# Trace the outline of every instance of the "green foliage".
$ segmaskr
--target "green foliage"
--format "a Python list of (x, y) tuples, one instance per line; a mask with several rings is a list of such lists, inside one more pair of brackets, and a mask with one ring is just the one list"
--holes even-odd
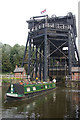
[(17, 44), (16, 43), (13, 47), (9, 46), (11, 45), (5, 44), (0, 43), (0, 47), (2, 48), (2, 71), (3, 73), (12, 72), (14, 71), (16, 64), (20, 67), (22, 63), (23, 56), (24, 54), (25, 46), (21, 45), (23, 46), (21, 46)]
[(7, 77), (2, 78), (3, 81), (7, 81), (14, 80), (23, 80), (23, 78), (18, 78), (12, 77), (14, 78), (8, 77), (10, 78)]
[(6, 53), (2, 53), (2, 72), (10, 72), (11, 70), (11, 64), (9, 58), (9, 57)]
[(25, 47), (23, 46), (21, 46), (17, 44), (12, 47), (10, 57), (10, 61), (12, 65), (12, 72), (15, 68), (16, 64), (19, 66), (21, 66), (24, 53), (24, 51)]
[(10, 81), (3, 80), (2, 83), (10, 83)]

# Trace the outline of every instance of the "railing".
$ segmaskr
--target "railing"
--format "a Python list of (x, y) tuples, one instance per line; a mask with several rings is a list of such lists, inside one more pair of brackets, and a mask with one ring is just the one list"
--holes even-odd
[(18, 83), (22, 81), (26, 81), (24, 80), (29, 78), (30, 77), (26, 75), (22, 76), (24, 75), (15, 75), (17, 76), (13, 75), (0, 75), (0, 85), (1, 87), (3, 82), (3, 84), (14, 83)]
[[(0, 85), (1, 87), (3, 82), (3, 84), (10, 83), (17, 83), (22, 82), (26, 83), (28, 79), (29, 80), (30, 80), (30, 76), (28, 75), (23, 76), (19, 75), (14, 76), (16, 75), (0, 75)], [(73, 82), (80, 82), (80, 74), (77, 75), (67, 76), (65, 76), (65, 77), (66, 82), (70, 82), (68, 81)]]
[(71, 25), (63, 24), (51, 23), (46, 23), (48, 24), (43, 23), (39, 23), (34, 26), (32, 26), (32, 31), (34, 31), (37, 30), (35, 31), (42, 29), (43, 27), (44, 29), (46, 25), (47, 27), (48, 28), (52, 28), (56, 29), (65, 30), (71, 29)]
[(54, 66), (49, 66), (49, 69), (58, 70), (65, 70), (65, 66), (56, 66), (52, 67)]
[(7, 79), (5, 78), (9, 79), (13, 79), (22, 78), (27, 78), (29, 76), (25, 75), (9, 75), (5, 74), (7, 75), (0, 75), (0, 79)]

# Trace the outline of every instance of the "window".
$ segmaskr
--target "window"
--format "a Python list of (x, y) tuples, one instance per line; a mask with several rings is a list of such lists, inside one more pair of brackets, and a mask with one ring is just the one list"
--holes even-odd
[(36, 90), (36, 87), (33, 87), (33, 91)]
[(30, 92), (30, 87), (27, 87), (27, 92)]
[(45, 88), (47, 88), (47, 85), (45, 85)]

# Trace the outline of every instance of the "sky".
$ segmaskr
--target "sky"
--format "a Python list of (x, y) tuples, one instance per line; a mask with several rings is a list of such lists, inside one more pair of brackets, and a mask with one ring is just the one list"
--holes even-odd
[(0, 42), (2, 42), (4, 44), (8, 44), (12, 46), (16, 44), (22, 45), (26, 45), (27, 38), (28, 34), (28, 25), (25, 21), (30, 19), (30, 17), (41, 15), (41, 10), (42, 12), (45, 8), (46, 9), (46, 13), (42, 14), (44, 15), (47, 14), (48, 14), (49, 18), (50, 17), (54, 14), (57, 16), (63, 16), (67, 15), (68, 12), (72, 12), (72, 13), (77, 16), (76, 17), (77, 28), (78, 30), (78, 1), (80, 0), (0, 0)]

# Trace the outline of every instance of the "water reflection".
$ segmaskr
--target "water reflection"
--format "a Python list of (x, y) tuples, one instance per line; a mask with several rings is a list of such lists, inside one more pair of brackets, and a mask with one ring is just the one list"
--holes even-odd
[(53, 92), (53, 102), (57, 101), (56, 100), (56, 92)]
[(79, 118), (80, 114), (80, 97), (79, 93), (80, 95), (80, 90), (67, 90), (69, 89), (65, 90), (66, 94), (66, 98), (67, 102), (68, 105), (66, 109), (67, 109), (66, 115), (67, 114), (68, 114), (68, 118)]
[(2, 114), (4, 118), (13, 118), (15, 115), (15, 118), (35, 118), (33, 119), (38, 118), (65, 118), (63, 119), (70, 118), (79, 118), (80, 112), (80, 90), (75, 90), (64, 88), (59, 87), (59, 88), (56, 89), (51, 91), (51, 92), (44, 94), (46, 95), (42, 95), (32, 98), (23, 100), (13, 101), (13, 102), (11, 101), (4, 103), (4, 98), (3, 101), (3, 110)]
[(45, 101), (47, 101), (47, 96), (45, 96)]

